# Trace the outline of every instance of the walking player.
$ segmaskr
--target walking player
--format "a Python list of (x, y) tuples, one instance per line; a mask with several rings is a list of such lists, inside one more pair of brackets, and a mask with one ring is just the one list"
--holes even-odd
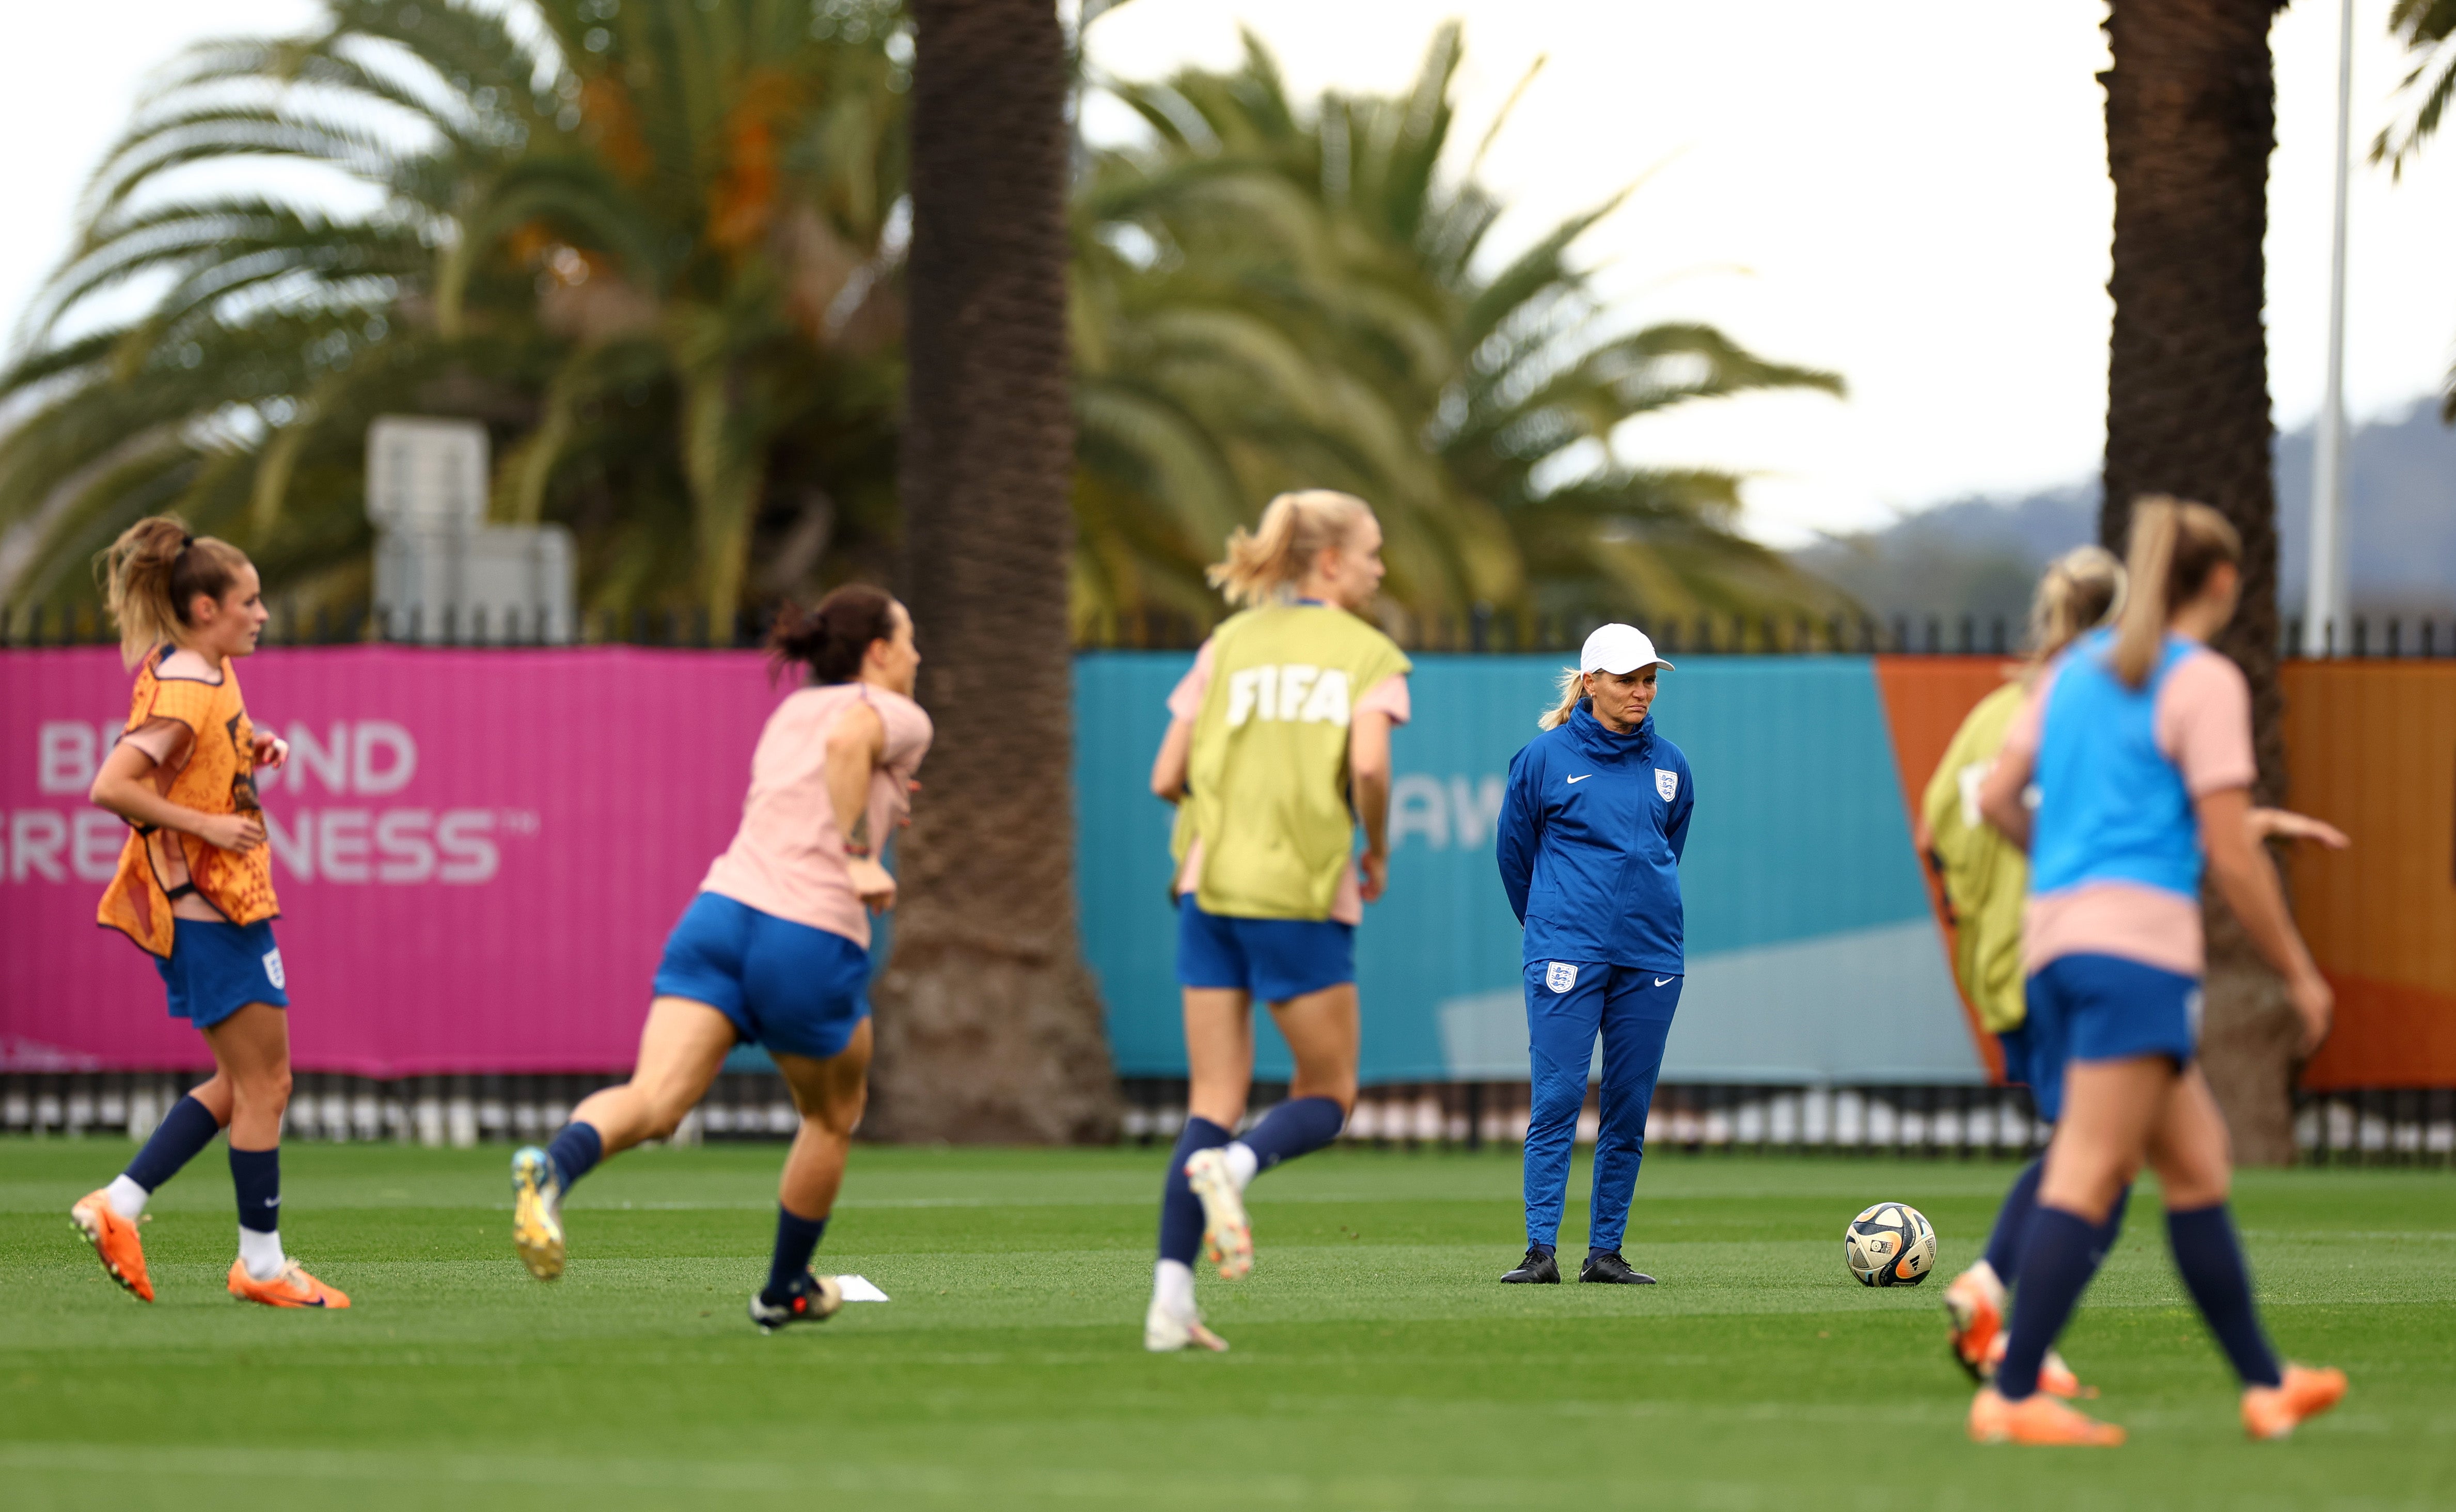
[[(1240, 1192), (1257, 1172), (1327, 1145), (1340, 1133), (1356, 1094), (1361, 1036), (1353, 940), (1363, 904), (1379, 898), (1386, 882), (1391, 726), (1408, 719), (1407, 657), (1361, 617), (1382, 579), (1382, 532), (1368, 505), (1350, 495), (1316, 490), (1275, 498), (1254, 532), (1235, 531), (1209, 580), (1243, 609), (1218, 627), (1168, 702), (1173, 717), (1151, 774), (1155, 795), (1177, 805), (1178, 959), (1190, 1077), (1188, 1116), (1165, 1178), (1153, 1297), (1146, 1313), (1145, 1346), (1154, 1352), (1228, 1347), (1198, 1319), (1191, 1263), (1204, 1246), (1225, 1280), (1250, 1271), (1253, 1243)], [(1289, 1096), (1237, 1140), (1254, 1069), (1251, 1003), (1266, 1002), (1296, 1060)], [(1360, 823), (1365, 848), (1354, 856)]]
[(226, 1128), (238, 1212), (238, 1250), (226, 1287), (237, 1298), (280, 1307), (348, 1308), (348, 1296), (316, 1279), (284, 1255), (279, 1234), (279, 1133), (291, 1085), (285, 973), (271, 924), (278, 912), (254, 773), (286, 761), (286, 743), (251, 725), (234, 664), (254, 651), (266, 618), (257, 571), (235, 546), (190, 534), (174, 517), (154, 517), (133, 524), (104, 555), (109, 608), (120, 630), (124, 661), (137, 672), (125, 730), (92, 783), (91, 799), (133, 827), (98, 916), (155, 957), (172, 1016), (187, 1019), (206, 1039), (215, 1074), (178, 1100), (119, 1178), (76, 1203), (72, 1216), (113, 1277), (141, 1300), (154, 1297), (136, 1230), (149, 1196)]
[(1650, 713), (1660, 671), (1670, 669), (1645, 634), (1625, 623), (1601, 626), (1585, 642), (1579, 668), (1563, 673), (1560, 703), (1539, 721), (1544, 732), (1513, 758), (1497, 831), (1498, 864), (1511, 908), (1523, 925), (1532, 1107), (1523, 1160), (1527, 1253), (1504, 1282), (1552, 1284), (1561, 1280), (1555, 1254), (1575, 1134), (1599, 1031), (1602, 1040), (1601, 1128), (1595, 1152), (1587, 1249), (1580, 1281), (1652, 1285), (1654, 1277), (1634, 1271), (1620, 1254), (1651, 1099), (1684, 978), (1683, 910), (1677, 873), (1693, 808), (1693, 787), (1685, 755), (1657, 730)]
[[(2248, 686), (2240, 669), (2205, 644), (2233, 618), (2240, 589), (2241, 543), (2226, 519), (2208, 507), (2152, 497), (2136, 503), (2127, 562), (2128, 597), (2115, 630), (2086, 635), (2047, 668), (1979, 789), (1980, 812), (2033, 860), (2024, 939), (2033, 1090), (2059, 1116), (2020, 1254), (2010, 1341), (1991, 1382), (1973, 1400), (1968, 1432), (1981, 1441), (2103, 1445), (2123, 1442), (2123, 1429), (2093, 1420), (2038, 1389), (2041, 1362), (2103, 1258), (2103, 1227), (2116, 1198), (2145, 1160), (2159, 1173), (2175, 1268), (2241, 1379), (2242, 1422), (2254, 1438), (2278, 1438), (2339, 1401), (2346, 1383), (2341, 1371), (2281, 1364), (2262, 1331), (2227, 1203), (2231, 1176), (2226, 1128), (2196, 1060), (2203, 965), (2201, 885), (2204, 868), (2258, 951), (2282, 977), (2310, 1054), (2328, 1032), (2333, 997), (2287, 913), (2275, 871), (2247, 822), (2255, 764)], [(2022, 796), (2036, 780), (2036, 816)]]

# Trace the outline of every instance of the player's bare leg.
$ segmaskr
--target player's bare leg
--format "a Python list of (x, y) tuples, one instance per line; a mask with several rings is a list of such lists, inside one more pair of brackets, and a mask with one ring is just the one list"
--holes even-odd
[(563, 1270), (566, 1245), (559, 1210), (570, 1187), (604, 1158), (651, 1138), (668, 1137), (706, 1093), (737, 1038), (733, 1023), (710, 1005), (678, 997), (662, 997), (653, 1001), (631, 1080), (584, 1098), (549, 1147), (524, 1147), (512, 1157), (515, 1248), (523, 1263), (538, 1279), (556, 1279)]

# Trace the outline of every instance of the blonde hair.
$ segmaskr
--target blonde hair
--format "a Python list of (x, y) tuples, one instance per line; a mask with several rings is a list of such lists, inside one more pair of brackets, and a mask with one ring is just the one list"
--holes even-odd
[(2029, 614), (2032, 666), (2042, 665), (2085, 632), (2112, 621), (2123, 603), (2127, 575), (2122, 564), (2111, 552), (2092, 543), (2076, 548), (2051, 561), (2036, 588)]
[(96, 572), (104, 589), (108, 610), (119, 628), (124, 665), (132, 669), (152, 650), (167, 642), (181, 643), (191, 603), (199, 594), (218, 601), (237, 580), (239, 569), (250, 564), (244, 552), (215, 538), (193, 536), (176, 516), (156, 516), (138, 521), (95, 559)]
[(1268, 503), (1256, 529), (1236, 528), (1227, 539), (1224, 560), (1206, 568), (1206, 580), (1237, 606), (1258, 605), (1282, 596), (1289, 586), (1301, 579), (1321, 550), (1343, 544), (1359, 521), (1372, 513), (1365, 501), (1342, 492), (1317, 489), (1279, 494)]
[(1566, 722), (1584, 697), (1584, 675), (1577, 666), (1563, 668), (1558, 681), (1558, 702), (1539, 717), (1539, 729), (1550, 730)]
[(2240, 535), (2223, 516), (2209, 506), (2160, 495), (2141, 497), (2134, 505), (2126, 565), (2128, 591), (2118, 617), (2113, 668), (2126, 686), (2144, 687), (2159, 660), (2164, 634), (2175, 608), (2198, 597), (2220, 563), (2240, 566), (2242, 550)]

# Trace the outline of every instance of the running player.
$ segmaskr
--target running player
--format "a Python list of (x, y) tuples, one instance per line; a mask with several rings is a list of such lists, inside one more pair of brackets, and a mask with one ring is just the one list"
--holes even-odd
[[(1312, 490), (1273, 499), (1255, 532), (1236, 531), (1208, 577), (1240, 611), (1217, 628), (1168, 702), (1173, 718), (1152, 770), (1153, 792), (1179, 807), (1175, 836), (1179, 962), (1190, 1080), (1188, 1116), (1170, 1161), (1161, 1208), (1155, 1288), (1145, 1321), (1147, 1350), (1228, 1347), (1199, 1320), (1191, 1264), (1204, 1247), (1225, 1280), (1250, 1271), (1253, 1244), (1240, 1193), (1257, 1172), (1327, 1145), (1342, 1127), (1357, 1092), (1361, 1020), (1352, 954), (1362, 904), (1379, 898), (1386, 883), (1391, 727), (1408, 719), (1407, 657), (1361, 618), (1383, 578), (1381, 526), (1362, 500)], [(1238, 1140), (1254, 1063), (1251, 1003), (1266, 1002), (1296, 1060), (1290, 1094)], [(1360, 822), (1365, 848), (1354, 854)]]
[(286, 1257), (278, 1232), (280, 1128), (291, 1086), (285, 972), (270, 922), (278, 914), (254, 773), (284, 763), (287, 744), (251, 725), (234, 663), (254, 652), (266, 618), (257, 572), (237, 547), (191, 535), (175, 517), (153, 517), (131, 526), (100, 558), (109, 609), (120, 632), (124, 663), (137, 673), (124, 733), (104, 759), (89, 796), (133, 827), (97, 917), (151, 953), (167, 991), (169, 1011), (201, 1032), (215, 1073), (174, 1105), (121, 1175), (75, 1203), (72, 1216), (114, 1279), (144, 1301), (154, 1298), (136, 1228), (149, 1197), (226, 1128), (239, 1218), (238, 1252), (226, 1279), (232, 1297), (273, 1306), (347, 1308), (350, 1299)]
[(1576, 1130), (1600, 1032), (1603, 1062), (1586, 1256), (1578, 1273), (1581, 1283), (1654, 1284), (1626, 1262), (1621, 1249), (1653, 1093), (1685, 977), (1684, 915), (1678, 872), (1695, 800), (1686, 756), (1661, 733), (1650, 714), (1661, 671), (1671, 669), (1644, 633), (1626, 623), (1600, 626), (1585, 642), (1578, 668), (1562, 673), (1560, 703), (1540, 720), (1544, 732), (1512, 758), (1495, 849), (1507, 898), (1522, 926), (1532, 1104), (1523, 1157), (1526, 1255), (1503, 1282), (1558, 1284), (1555, 1252)]
[(586, 1097), (546, 1148), (524, 1147), (512, 1157), (515, 1248), (533, 1276), (551, 1281), (565, 1266), (562, 1205), (571, 1187), (605, 1157), (672, 1131), (700, 1101), (736, 1042), (753, 1041), (768, 1049), (801, 1114), (801, 1124), (783, 1169), (770, 1273), (747, 1309), (764, 1330), (830, 1318), (844, 1300), (840, 1284), (808, 1269), (842, 1181), (850, 1137), (864, 1110), (872, 1038), (868, 994), (871, 913), (891, 909), (897, 887), (877, 857), (904, 812), (932, 725), (911, 696), (919, 658), (907, 608), (877, 587), (838, 587), (808, 614), (787, 609), (769, 641), (778, 664), (804, 664), (814, 684), (788, 696), (768, 719), (756, 747), (741, 826), (667, 939), (631, 1081)]
[[(2202, 966), (2200, 888), (2203, 866), (2261, 955), (2282, 975), (2309, 1053), (2327, 1032), (2333, 996), (2296, 930), (2248, 818), (2254, 765), (2247, 684), (2239, 669), (2204, 644), (2233, 618), (2240, 587), (2241, 541), (2223, 517), (2205, 506), (2149, 497), (2136, 503), (2127, 562), (2129, 594), (2115, 629), (2086, 635), (2045, 670), (1979, 789), (1979, 811), (2033, 860), (2024, 932), (2030, 1071), (2042, 1106), (2060, 1114), (2020, 1256), (2009, 1346), (1991, 1382), (1975, 1397), (1968, 1431), (1982, 1442), (2120, 1444), (2124, 1430), (2088, 1418), (2037, 1388), (2042, 1360), (2102, 1259), (2104, 1228), (2114, 1202), (2144, 1160), (2159, 1172), (2176, 1268), (2242, 1382), (2241, 1418), (2254, 1438), (2281, 1438), (2343, 1397), (2343, 1373), (2279, 1363), (2261, 1327), (2228, 1207), (2229, 1163), (2225, 1126), (2195, 1058)], [(2035, 816), (2022, 796), (2036, 780)]]
[[(1978, 787), (2043, 666), (2080, 635), (2111, 619), (2123, 596), (2122, 563), (2103, 548), (2085, 544), (2052, 562), (2037, 586), (2030, 613), (2032, 653), (2016, 677), (1980, 702), (1964, 720), (1925, 790), (1918, 818), (1917, 846), (1936, 868), (1955, 924), (1955, 971), (1982, 1025), (1999, 1040), (2008, 1083), (2030, 1084), (2020, 925), (2029, 877), (2028, 859), (1977, 813)], [(2000, 1325), (2044, 1164), (2043, 1155), (2023, 1167), (2004, 1198), (1982, 1257), (1948, 1285), (1945, 1296), (1950, 1345), (1958, 1363), (1983, 1382), (2009, 1342)], [(2311, 838), (2339, 848), (2347, 842), (2332, 826), (2300, 815), (2262, 807), (2248, 816), (2257, 838)], [(2065, 1399), (2086, 1394), (2073, 1372), (2052, 1348), (2043, 1359), (2039, 1389)], [(2128, 1207), (2129, 1186), (2112, 1203), (2098, 1248), (2111, 1252)]]

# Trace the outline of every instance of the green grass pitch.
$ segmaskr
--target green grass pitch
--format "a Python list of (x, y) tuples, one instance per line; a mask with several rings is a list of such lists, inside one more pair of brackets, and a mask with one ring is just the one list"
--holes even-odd
[[(530, 1280), (509, 1249), (504, 1152), (297, 1145), (286, 1152), (285, 1242), (358, 1304), (345, 1314), (272, 1313), (222, 1295), (235, 1226), (218, 1146), (160, 1195), (147, 1239), (160, 1301), (145, 1308), (113, 1289), (72, 1233), (65, 1209), (127, 1158), (119, 1141), (0, 1141), (0, 1503), (10, 1508), (518, 1507), (1748, 1508), (2445, 1507), (2456, 1502), (2456, 1181), (2443, 1173), (2247, 1173), (2237, 1204), (2272, 1330), (2285, 1353), (2350, 1371), (2348, 1402), (2282, 1446), (2242, 1441), (2230, 1379), (2173, 1280), (2150, 1192), (2065, 1347), (2134, 1442), (2116, 1452), (1973, 1447), (1960, 1438), (1970, 1390), (1943, 1351), (1939, 1285), (1871, 1292), (1844, 1273), (1841, 1229), (1870, 1200), (1912, 1201), (1937, 1223), (1946, 1275), (1974, 1257), (2010, 1165), (1656, 1155), (1642, 1176), (1627, 1252), (1662, 1287), (1504, 1289), (1494, 1281), (1519, 1252), (1515, 1155), (1330, 1152), (1264, 1176), (1253, 1192), (1259, 1262), (1247, 1282), (1201, 1286), (1230, 1355), (1147, 1358), (1138, 1346), (1161, 1153), (858, 1150), (821, 1267), (869, 1275), (894, 1297), (770, 1338), (747, 1323), (743, 1302), (764, 1271), (777, 1147), (640, 1151), (601, 1170), (571, 1204), (571, 1272), (555, 1286)], [(1564, 1249), (1575, 1257), (1586, 1215), (1573, 1199)]]

